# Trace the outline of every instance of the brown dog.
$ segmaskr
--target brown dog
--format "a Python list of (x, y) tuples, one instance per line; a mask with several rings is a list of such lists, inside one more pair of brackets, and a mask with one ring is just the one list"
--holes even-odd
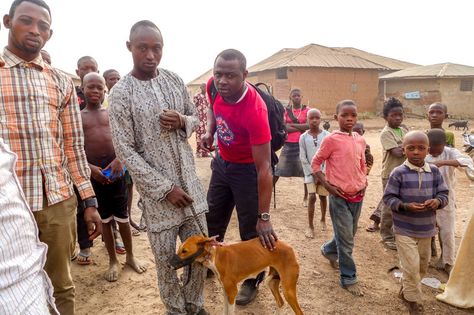
[(279, 291), (279, 285), (281, 281), (285, 298), (293, 310), (298, 315), (303, 314), (297, 300), (297, 291), (296, 287), (299, 274), (299, 265), (293, 250), (289, 245), (282, 241), (277, 241), (275, 249), (270, 251), (262, 246), (258, 238), (229, 245), (222, 245), (213, 238), (195, 235), (187, 239), (179, 248), (177, 254), (170, 260), (170, 264), (176, 269), (190, 264), (194, 261), (198, 262), (210, 269), (216, 274), (223, 287), (225, 295), (224, 300), (224, 314), (234, 314), (234, 305), (238, 289), (237, 284), (242, 280), (253, 277), (268, 267), (270, 270), (266, 281), (277, 303), (279, 310), (283, 307), (284, 303)]

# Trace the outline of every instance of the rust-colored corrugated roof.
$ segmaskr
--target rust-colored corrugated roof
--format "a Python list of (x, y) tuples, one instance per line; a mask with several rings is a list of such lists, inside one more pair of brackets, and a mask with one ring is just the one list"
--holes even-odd
[(391, 58), (370, 53), (356, 48), (350, 47), (334, 47), (334, 48), (345, 52), (362, 58), (381, 65), (391, 70), (400, 70), (412, 67), (419, 66), (420, 65)]
[(405, 78), (413, 79), (418, 78), (441, 78), (470, 77), (474, 77), (474, 67), (470, 66), (450, 63), (443, 63), (431, 65), (414, 67), (402, 70), (385, 75), (379, 79), (386, 80)]
[(345, 52), (340, 50), (327, 47), (315, 44), (311, 44), (298, 49), (285, 49), (280, 51), (266, 59), (249, 68), (249, 72), (256, 72), (280, 68), (291, 67), (312, 67), (335, 68), (354, 68), (369, 69), (390, 70), (384, 66)]
[(203, 83), (207, 83), (210, 77), (213, 76), (213, 70), (212, 68), (210, 69), (195, 79), (186, 84), (188, 85), (186, 86), (195, 85), (199, 85)]

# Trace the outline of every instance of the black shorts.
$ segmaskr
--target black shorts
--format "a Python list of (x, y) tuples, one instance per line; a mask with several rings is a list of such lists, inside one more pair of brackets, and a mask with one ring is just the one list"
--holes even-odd
[(125, 177), (123, 177), (106, 186), (101, 184), (92, 179), (91, 180), (99, 205), (98, 210), (103, 223), (107, 223), (113, 220), (120, 223), (125, 223), (129, 222), (128, 211), (127, 207), (128, 193)]

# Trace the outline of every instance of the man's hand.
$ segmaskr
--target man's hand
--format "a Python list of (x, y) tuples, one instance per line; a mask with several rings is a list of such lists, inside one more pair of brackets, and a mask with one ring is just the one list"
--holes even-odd
[(271, 251), (275, 248), (275, 243), (278, 239), (276, 234), (273, 230), (271, 222), (258, 219), (256, 227), (256, 230), (258, 234), (260, 240), (263, 247), (268, 249)]
[(177, 111), (173, 110), (164, 109), (162, 114), (160, 114), (159, 119), (160, 123), (160, 127), (167, 130), (175, 130), (180, 129), (184, 127), (184, 121), (181, 117), (181, 116)]
[(425, 208), (428, 210), (436, 211), (439, 207), (441, 203), (438, 199), (428, 199), (430, 200), (426, 200), (424, 203)]
[(213, 145), (214, 141), (214, 137), (212, 133), (206, 132), (204, 136), (201, 139), (201, 147), (204, 151), (209, 152), (211, 152), (215, 149)]
[(405, 204), (406, 209), (409, 211), (414, 212), (418, 212), (425, 211), (426, 209), (425, 204), (421, 203), (411, 202), (413, 203), (409, 203)]
[(97, 182), (103, 185), (109, 184), (112, 182), (102, 173), (102, 169), (100, 167), (93, 165), (89, 165), (91, 170), (91, 177)]
[(174, 186), (174, 188), (167, 194), (166, 199), (176, 207), (182, 208), (190, 205), (193, 203), (193, 199), (178, 186)]
[(119, 160), (116, 157), (104, 170), (112, 169), (111, 170), (111, 176), (113, 180), (119, 179), (120, 178), (124, 176), (123, 165), (123, 163)]
[(102, 224), (100, 216), (96, 208), (94, 207), (89, 207), (84, 210), (84, 220), (86, 224), (89, 236), (89, 240), (93, 240), (99, 236), (102, 232)]

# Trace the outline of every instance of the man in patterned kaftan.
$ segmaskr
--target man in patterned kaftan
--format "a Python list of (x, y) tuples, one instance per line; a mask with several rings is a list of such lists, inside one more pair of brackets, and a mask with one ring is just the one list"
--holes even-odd
[[(114, 86), (109, 97), (110, 106), (109, 111), (110, 123), (116, 155), (126, 166), (133, 178), (140, 196), (139, 206), (143, 211), (148, 231), (148, 235), (155, 258), (160, 296), (166, 309), (166, 314), (181, 315), (203, 315), (208, 314), (203, 307), (203, 287), (206, 270), (201, 264), (193, 264), (189, 280), (184, 278), (184, 285), (180, 284), (176, 272), (172, 270), (168, 262), (175, 252), (177, 236), (183, 241), (193, 235), (207, 233), (205, 214), (208, 209), (203, 187), (198, 178), (196, 173), (192, 149), (188, 142), (198, 122), (195, 110), (182, 79), (174, 73), (158, 67), (162, 56), (163, 42), (161, 33), (157, 26), (149, 21), (139, 21), (132, 27), (127, 47), (132, 54), (134, 66), (131, 72), (125, 76)], [(189, 275), (185, 272), (185, 278)]]

